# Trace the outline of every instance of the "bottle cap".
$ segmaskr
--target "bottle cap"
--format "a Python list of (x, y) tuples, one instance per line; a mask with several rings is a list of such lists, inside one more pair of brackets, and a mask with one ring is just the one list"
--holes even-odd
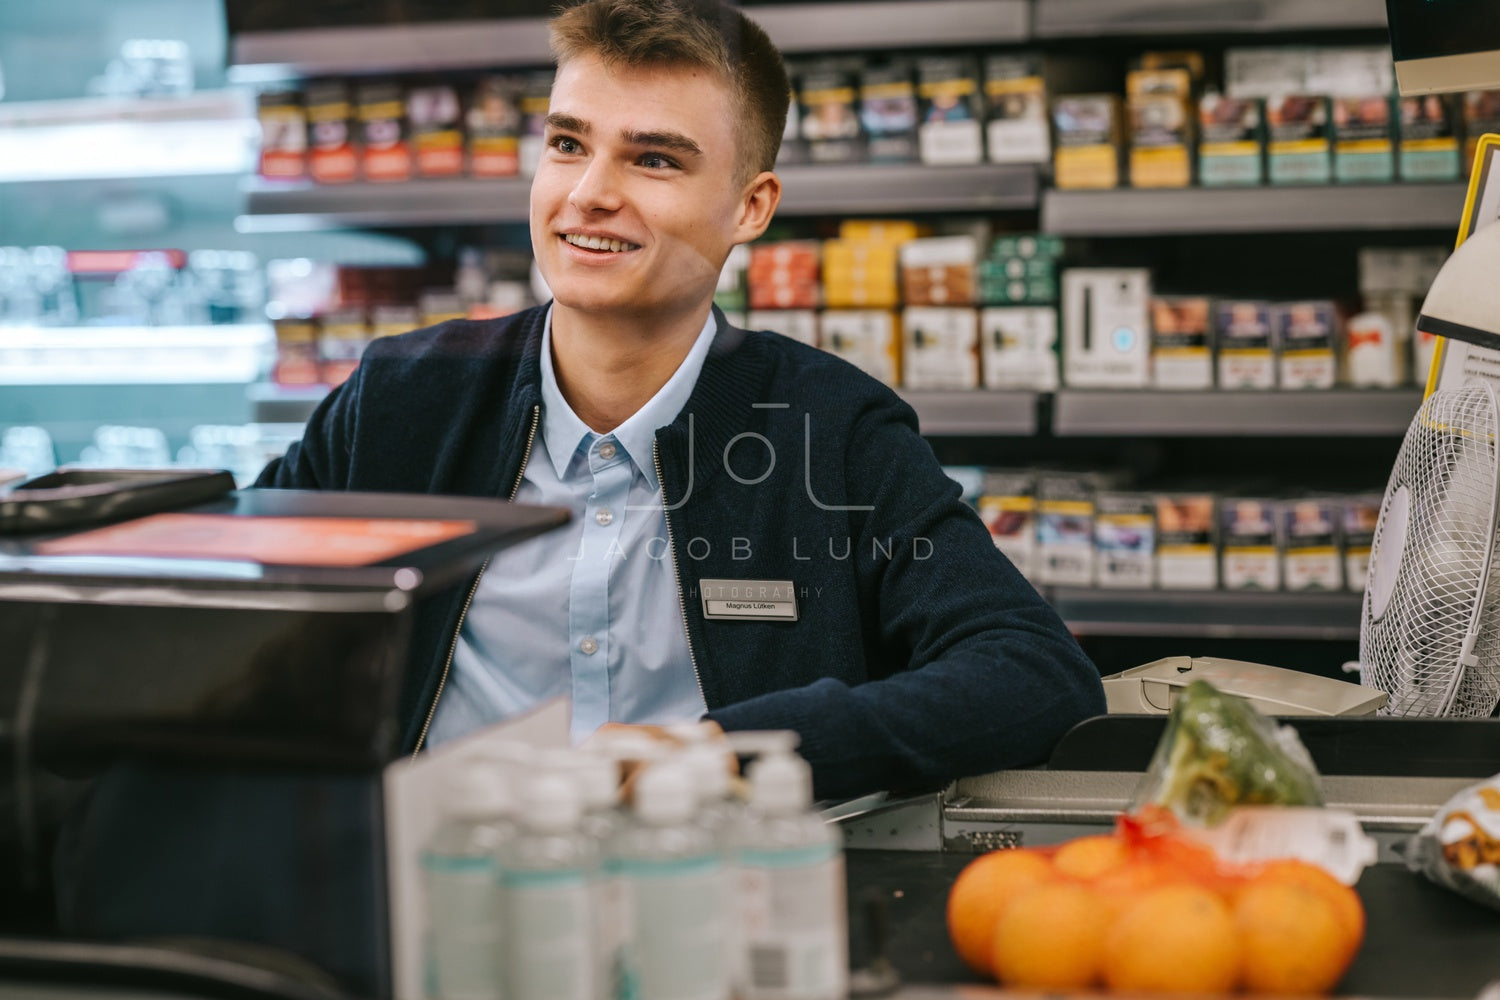
[(687, 749), (683, 755), (684, 762), (691, 769), (696, 791), (700, 802), (719, 802), (728, 797), (730, 790), (730, 773), (731, 757), (722, 746), (717, 748), (708, 744), (698, 744)]
[(508, 816), (513, 812), (514, 802), (507, 773), (499, 763), (485, 757), (474, 757), (456, 763), (447, 781), (446, 794), (447, 812), (453, 816), (465, 818), (483, 818)]
[(564, 776), (575, 783), (584, 811), (596, 811), (612, 808), (618, 801), (618, 764), (609, 757), (599, 753), (580, 750), (553, 750), (536, 757), (535, 763), (546, 772)]
[(791, 815), (809, 810), (812, 800), (812, 782), (811, 769), (807, 762), (794, 753), (779, 753), (764, 754), (751, 764), (749, 771), (750, 799), (751, 808), (765, 815)]
[(637, 779), (634, 792), (635, 813), (642, 822), (653, 825), (665, 825), (685, 823), (692, 819), (697, 805), (697, 798), (694, 777), (691, 770), (685, 763), (663, 762), (649, 765)]
[(546, 774), (529, 779), (523, 786), (520, 798), (520, 819), (528, 829), (539, 832), (565, 832), (576, 828), (581, 818), (581, 806), (579, 794), (573, 782), (567, 778), (557, 775)]

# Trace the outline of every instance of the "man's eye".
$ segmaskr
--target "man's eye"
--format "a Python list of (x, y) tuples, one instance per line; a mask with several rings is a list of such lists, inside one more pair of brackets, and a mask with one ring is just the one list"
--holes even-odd
[(575, 139), (565, 136), (557, 136), (552, 140), (552, 144), (559, 152), (567, 154), (573, 154), (581, 151), (581, 147)]
[(676, 167), (676, 163), (669, 158), (661, 154), (655, 153), (645, 153), (640, 160), (641, 164), (646, 167), (652, 169), (663, 169)]

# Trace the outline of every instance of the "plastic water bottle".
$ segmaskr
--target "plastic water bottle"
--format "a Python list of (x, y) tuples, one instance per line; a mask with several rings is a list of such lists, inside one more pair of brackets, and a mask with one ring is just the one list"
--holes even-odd
[(446, 791), (448, 818), (422, 850), (422, 863), (429, 917), (427, 929), (429, 990), (438, 1000), (498, 1000), (502, 994), (500, 955), (503, 932), (499, 890), (495, 883), (494, 857), (501, 845), (515, 836), (516, 830), (509, 818), (512, 804), (504, 771), (494, 762), (475, 758), (455, 772), (453, 782)]
[(730, 884), (721, 849), (711, 832), (695, 820), (697, 795), (691, 771), (683, 764), (671, 761), (650, 765), (639, 777), (635, 790), (635, 822), (620, 833), (615, 842), (615, 859), (624, 890), (629, 933), (630, 986), (637, 996), (651, 1000), (728, 1000), (733, 986), (730, 944), (731, 909)]
[(731, 797), (730, 752), (722, 742), (717, 745), (702, 743), (690, 746), (681, 752), (681, 758), (691, 771), (699, 804), (698, 821), (712, 832), (727, 855), (732, 851), (731, 839), (737, 831), (744, 810)]
[(845, 876), (840, 834), (812, 810), (811, 767), (796, 754), (779, 748), (758, 758), (749, 768), (750, 800), (737, 838), (741, 912), (739, 930), (745, 951), (739, 962), (737, 996), (743, 1000), (835, 1000), (848, 994), (848, 943)]
[(507, 1000), (595, 1000), (600, 995), (592, 918), (594, 885), (598, 875), (598, 853), (595, 843), (578, 829), (582, 815), (580, 797), (574, 783), (564, 776), (544, 775), (526, 781), (519, 797), (521, 832), (501, 847), (498, 866), (505, 934), (504, 961)]

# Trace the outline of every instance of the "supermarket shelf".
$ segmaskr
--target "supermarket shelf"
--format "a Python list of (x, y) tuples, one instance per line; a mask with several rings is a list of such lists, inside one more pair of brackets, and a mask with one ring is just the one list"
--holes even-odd
[[(232, 38), (229, 77), (233, 82), (258, 84), (316, 76), (551, 65), (544, 18), (516, 18), (422, 24), (244, 33)], [(1029, 0), (870, 0), (866, 2), (778, 4), (747, 9), (784, 53), (951, 44), (976, 45), (1023, 41), (1029, 36)]]
[(1453, 230), (1462, 214), (1466, 190), (1463, 184), (1399, 184), (1277, 187), (1083, 190), (1047, 190), (1042, 197), (1041, 227), (1045, 232), (1068, 236), (1140, 236), (1245, 232), (1282, 232), (1429, 229)]
[(1239, 34), (1318, 30), (1382, 29), (1387, 25), (1383, 0), (1319, 0), (1314, 4), (1301, 0), (1097, 0), (1036, 0), (1034, 16), (1034, 36), (1040, 38)]
[(259, 134), (250, 94), (237, 91), (210, 91), (173, 98), (112, 99), (104, 98), (0, 104), (0, 183), (11, 182), (242, 174), (253, 167)]
[[(448, 180), (418, 180), (397, 184), (317, 185), (246, 180), (246, 212), (235, 220), (236, 229), (242, 233), (297, 232), (351, 228), (457, 224), (523, 223), (528, 219), (530, 180), (525, 178), (485, 179), (461, 178)], [(896, 203), (904, 212), (1033, 209), (1038, 199), (1038, 173), (1032, 165), (984, 165), (940, 167), (914, 165), (791, 166), (778, 171), (785, 187), (779, 214), (785, 216), (886, 212)]]
[(1421, 392), (1416, 389), (1385, 390), (1351, 389), (1320, 391), (1203, 391), (1089, 390), (1063, 389), (1055, 395), (1051, 429), (1058, 436), (1099, 436), (1104, 437), (1150, 435), (1181, 437), (1216, 436), (1395, 436), (1403, 434), (1420, 404)]
[(1135, 635), (1228, 638), (1265, 638), (1337, 640), (1358, 640), (1362, 594), (1350, 592), (1258, 592), (1254, 591), (1108, 590), (1090, 588), (1054, 587), (1043, 591), (1073, 633), (1082, 636), (1131, 636)]
[(0, 327), (0, 386), (43, 385), (156, 385), (163, 384), (250, 383), (260, 376), (270, 358), (275, 336), (270, 325), (247, 324), (170, 327), (90, 327), (62, 328)]
[(1029, 436), (1035, 434), (1039, 428), (1038, 412), (1040, 393), (1020, 391), (955, 391), (951, 392), (900, 390), (900, 394), (917, 412), (922, 433), (931, 436), (975, 436), (990, 435)]

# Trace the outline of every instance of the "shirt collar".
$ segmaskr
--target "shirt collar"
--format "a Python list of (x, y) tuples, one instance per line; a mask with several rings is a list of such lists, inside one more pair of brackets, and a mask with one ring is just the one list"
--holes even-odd
[(659, 488), (652, 452), (656, 430), (673, 422), (691, 397), (716, 331), (715, 317), (711, 311), (688, 354), (671, 377), (646, 404), (607, 435), (596, 434), (577, 416), (560, 392), (551, 355), (551, 327), (552, 309), (550, 305), (545, 316), (541, 352), (541, 388), (543, 404), (542, 433), (549, 457), (559, 480), (563, 480), (576, 452), (591, 446), (598, 437), (613, 437), (643, 476), (653, 491)]

